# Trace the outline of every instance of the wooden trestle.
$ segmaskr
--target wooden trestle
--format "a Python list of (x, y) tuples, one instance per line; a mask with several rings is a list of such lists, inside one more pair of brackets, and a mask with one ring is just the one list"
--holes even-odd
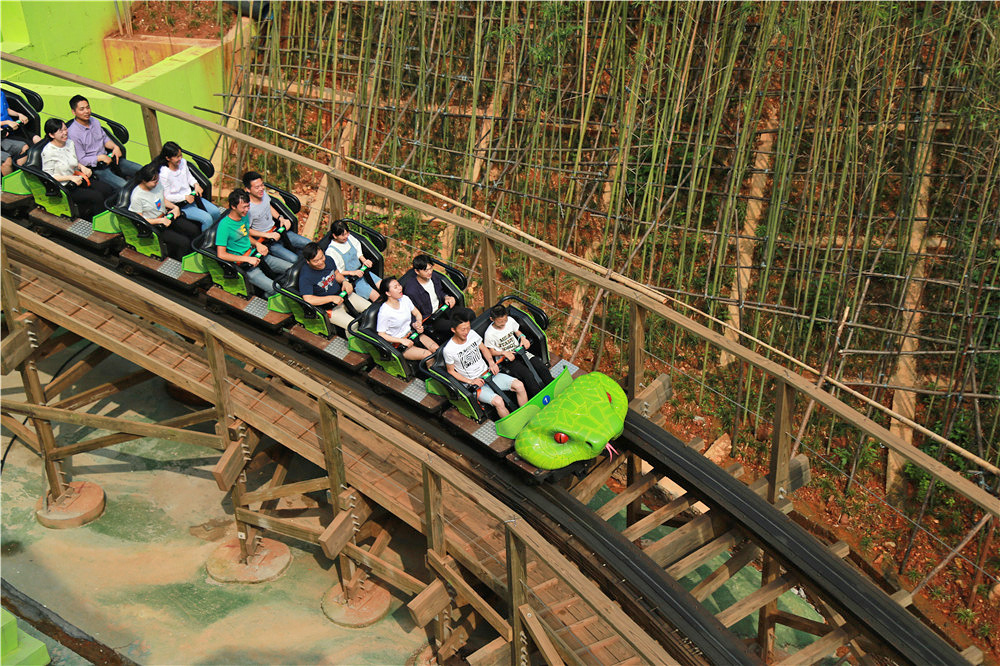
[[(328, 556), (341, 559), (341, 576), (350, 579), (355, 563), (406, 595), (413, 595), (409, 610), (420, 627), (435, 619), (438, 657), (446, 657), (462, 646), (477, 615), (495, 628), (499, 638), (474, 656), (473, 662), (521, 661), (532, 644), (551, 662), (595, 664), (676, 663), (668, 654), (526, 522), (413, 440), (364, 411), (358, 404), (264, 353), (239, 335), (5, 220), (3, 224), (4, 252), (4, 304), (11, 314), (8, 339), (31, 336), (32, 343), (17, 349), (5, 344), (5, 361), (15, 368), (33, 364), (41, 336), (61, 327), (216, 405), (186, 423), (222, 419), (217, 436), (186, 430), (174, 424), (144, 424), (47, 405), (44, 393), (29, 395), (29, 403), (4, 402), (4, 413), (32, 415), (39, 436), (26, 432), (28, 443), (44, 440), (49, 421), (74, 423), (143, 436), (166, 437), (222, 451), (213, 473), (221, 489), (231, 492), (245, 556), (252, 555), (261, 530), (321, 545)], [(356, 544), (357, 534), (378, 505), (428, 537), (428, 561), (435, 580), (421, 581)], [(262, 434), (317, 466), (317, 478), (284, 485), (285, 465), (279, 465), (275, 477), (259, 489), (247, 490), (245, 469)], [(337, 498), (332, 522), (274, 517), (262, 505), (277, 498), (325, 489)], [(60, 461), (71, 455), (121, 441), (113, 436), (62, 447), (41, 446), (50, 474), (50, 495), (62, 492)], [(510, 614), (495, 610), (490, 594), (505, 601)]]
[[(437, 657), (444, 660), (464, 645), (476, 623), (484, 621), (498, 634), (496, 640), (467, 657), (472, 664), (525, 663), (534, 649), (549, 663), (600, 664), (700, 663), (698, 653), (670, 653), (519, 516), (417, 441), (417, 434), (384, 415), (364, 399), (286, 364), (232, 331), (4, 219), (2, 253), (3, 308), (7, 334), (3, 342), (3, 370), (21, 369), (28, 401), (2, 403), (3, 423), (43, 456), (50, 499), (67, 491), (60, 467), (64, 458), (143, 435), (201, 445), (222, 452), (212, 473), (222, 491), (231, 493), (243, 561), (253, 556), (261, 535), (270, 532), (321, 546), (327, 556), (337, 561), (343, 586), (349, 597), (369, 575), (411, 598), (407, 606), (417, 626), (432, 626)], [(587, 504), (626, 460), (628, 487), (595, 512), (605, 520), (628, 508), (626, 539), (644, 544), (644, 553), (678, 580), (725, 551), (733, 555), (690, 590), (695, 600), (704, 600), (741, 569), (763, 561), (762, 587), (717, 614), (720, 630), (755, 612), (762, 621), (758, 641), (764, 661), (775, 662), (771, 640), (774, 624), (784, 624), (819, 636), (816, 642), (792, 656), (789, 663), (812, 663), (846, 646), (861, 662), (881, 647), (860, 627), (848, 625), (840, 614), (726, 516), (710, 511), (687, 493), (650, 512), (639, 509), (639, 500), (663, 481), (632, 456), (601, 463), (569, 490)], [(154, 374), (212, 404), (213, 408), (154, 424), (92, 415), (80, 409)], [(802, 456), (788, 458), (788, 409), (777, 409), (771, 474), (750, 487), (786, 511), (791, 506), (782, 496), (807, 482), (809, 466)], [(422, 580), (379, 557), (387, 539), (380, 509), (426, 535), (429, 580)], [(138, 372), (53, 403), (52, 399), (111, 352), (143, 368)], [(83, 338), (101, 348), (42, 387), (33, 366), (38, 357)], [(278, 499), (329, 490), (333, 520), (280, 517), (274, 510)], [(283, 446), (274, 475), (251, 490), (248, 475), (263, 435)], [(804, 589), (826, 621), (810, 620), (776, 609), (776, 597), (795, 586)], [(119, 433), (55, 447), (50, 421), (102, 428)], [(288, 483), (285, 478), (293, 454), (316, 465), (315, 477)], [(216, 435), (186, 430), (186, 426), (215, 420)], [(650, 532), (664, 523), (679, 527), (663, 538), (648, 540)], [(789, 390), (779, 383), (777, 404), (788, 405)], [(21, 425), (11, 414), (30, 415), (34, 430)], [(840, 543), (832, 548), (843, 558), (848, 550)], [(59, 326), (69, 333), (52, 337)]]

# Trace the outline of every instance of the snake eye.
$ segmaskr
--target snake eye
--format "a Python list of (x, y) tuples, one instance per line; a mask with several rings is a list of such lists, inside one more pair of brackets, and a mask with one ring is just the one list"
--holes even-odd
[(556, 432), (554, 435), (554, 439), (557, 443), (564, 444), (569, 441), (569, 437), (565, 434), (561, 432)]

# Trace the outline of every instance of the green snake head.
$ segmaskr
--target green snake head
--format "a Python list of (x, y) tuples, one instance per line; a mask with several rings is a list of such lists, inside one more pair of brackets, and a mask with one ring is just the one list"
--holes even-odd
[(609, 441), (619, 436), (623, 430), (628, 403), (625, 393), (613, 379), (599, 372), (593, 372), (578, 378), (538, 413), (515, 437), (515, 450), (522, 459), (541, 469), (557, 469), (578, 461), (592, 459), (600, 454)]

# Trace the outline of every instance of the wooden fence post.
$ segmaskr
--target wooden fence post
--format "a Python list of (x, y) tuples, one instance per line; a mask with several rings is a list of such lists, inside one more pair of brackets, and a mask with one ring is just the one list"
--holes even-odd
[(513, 530), (509, 523), (506, 527), (506, 547), (509, 621), (512, 632), (511, 649), (511, 665), (529, 664), (528, 643), (527, 635), (519, 609), (528, 602), (525, 590), (527, 579), (527, 561), (525, 545)]
[(327, 190), (326, 209), (329, 214), (331, 223), (345, 216), (345, 206), (341, 183), (332, 172), (327, 173)]
[(330, 484), (334, 518), (339, 513), (340, 509), (338, 498), (341, 492), (346, 489), (346, 476), (341, 445), (339, 418), (339, 411), (326, 400), (321, 398), (318, 402), (320, 416), (321, 436), (321, 444)]
[(636, 303), (632, 301), (630, 309), (630, 334), (628, 344), (628, 371), (626, 391), (629, 400), (637, 396), (641, 389), (641, 384), (644, 377), (644, 366), (643, 355), (645, 344), (645, 328), (646, 310), (642, 308)]
[(151, 160), (155, 159), (162, 150), (162, 141), (156, 111), (145, 106), (140, 106), (144, 124), (148, 148)]
[[(442, 485), (441, 477), (426, 464), (422, 464), (422, 469), (424, 500), (424, 528), (426, 536), (428, 549), (443, 558), (447, 556), (443, 518)], [(451, 603), (436, 617), (434, 631), (436, 648), (440, 649), (445, 644), (450, 623), (450, 617)]]
[[(794, 406), (794, 391), (790, 385), (776, 378), (774, 392), (775, 400), (770, 467), (767, 492), (767, 500), (773, 504), (783, 498), (789, 486), (789, 460), (791, 448), (791, 418)], [(758, 643), (762, 659), (766, 662), (772, 661), (774, 647), (774, 626), (773, 617), (777, 610), (776, 600), (760, 608), (758, 623)], [(775, 558), (765, 556), (761, 580), (761, 587), (768, 585), (780, 576), (780, 563)]]
[(496, 304), (499, 298), (496, 281), (496, 250), (492, 241), (484, 234), (480, 236), (482, 245), (482, 256), (481, 260), (484, 307), (490, 307)]

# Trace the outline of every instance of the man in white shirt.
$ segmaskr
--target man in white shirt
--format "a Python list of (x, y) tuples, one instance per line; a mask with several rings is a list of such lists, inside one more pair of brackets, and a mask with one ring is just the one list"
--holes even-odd
[[(527, 397), (523, 383), (511, 376), (501, 372), (483, 343), (483, 339), (470, 326), (475, 314), (470, 308), (459, 308), (453, 312), (451, 324), (452, 337), (441, 349), (448, 373), (458, 381), (476, 387), (477, 399), (484, 404), (493, 404), (500, 418), (507, 416), (509, 412), (503, 399), (493, 388), (505, 391), (514, 390), (519, 407), (525, 404)], [(484, 377), (488, 373), (492, 373), (492, 377)]]
[[(489, 353), (502, 369), (522, 381), (529, 396), (533, 396), (540, 392), (551, 379), (551, 373), (541, 358), (527, 351), (530, 347), (530, 341), (520, 332), (518, 322), (510, 315), (505, 305), (497, 305), (490, 309), (491, 324), (484, 333), (484, 343)], [(523, 349), (523, 354), (517, 353), (518, 348)]]

